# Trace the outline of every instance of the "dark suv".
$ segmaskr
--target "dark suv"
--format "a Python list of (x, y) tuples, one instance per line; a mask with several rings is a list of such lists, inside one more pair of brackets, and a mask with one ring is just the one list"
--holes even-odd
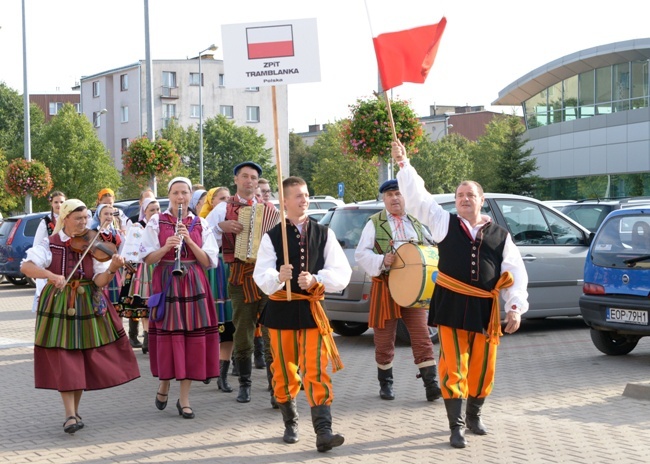
[(23, 275), (20, 271), (20, 265), (22, 260), (26, 255), (27, 250), (33, 246), (34, 237), (39, 224), (42, 218), (48, 214), (48, 212), (42, 212), (23, 215), (15, 216), (4, 219), (0, 226), (0, 274), (4, 275), (8, 281), (16, 285), (24, 285), (28, 284), (34, 287), (34, 280)]
[(637, 206), (650, 206), (650, 197), (625, 197), (621, 198), (583, 199), (559, 208), (561, 212), (587, 228), (592, 232), (595, 232), (609, 213), (615, 210)]
[[(138, 220), (140, 208), (139, 199), (132, 199), (130, 200), (123, 200), (115, 202), (114, 205), (117, 208), (121, 209), (128, 218), (133, 222), (137, 222)], [(169, 203), (169, 198), (156, 198), (160, 205), (161, 212), (165, 211), (168, 207)]]

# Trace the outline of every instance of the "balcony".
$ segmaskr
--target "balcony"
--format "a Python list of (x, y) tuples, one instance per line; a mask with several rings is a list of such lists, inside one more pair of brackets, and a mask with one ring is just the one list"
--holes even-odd
[(174, 87), (162, 86), (161, 91), (160, 97), (164, 99), (177, 99), (179, 98), (178, 93), (178, 87)]

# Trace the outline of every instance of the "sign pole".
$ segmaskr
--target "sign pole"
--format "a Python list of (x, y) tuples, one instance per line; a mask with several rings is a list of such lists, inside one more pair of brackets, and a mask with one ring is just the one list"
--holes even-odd
[[(272, 103), (274, 130), (274, 134), (276, 158), (276, 167), (278, 183), (279, 205), (282, 240), (284, 265), (289, 264), (287, 240), (287, 235), (285, 214), (284, 205), (284, 194), (282, 186), (282, 172), (280, 150), (277, 109), (276, 92), (276, 85), (271, 85), (272, 95)], [(291, 281), (287, 279), (286, 283), (287, 301), (291, 301)]]

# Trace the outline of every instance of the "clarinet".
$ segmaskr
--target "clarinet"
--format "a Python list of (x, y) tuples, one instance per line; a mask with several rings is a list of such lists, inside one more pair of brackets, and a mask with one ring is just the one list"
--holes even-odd
[[(179, 277), (185, 276), (186, 271), (185, 267), (181, 261), (181, 254), (183, 243), (183, 238), (181, 235), (181, 243), (176, 247), (175, 254), (175, 260), (174, 267), (172, 271), (172, 275)], [(179, 204), (178, 208), (177, 221), (175, 231), (175, 233), (178, 237), (179, 233), (179, 226), (182, 222), (182, 204)]]

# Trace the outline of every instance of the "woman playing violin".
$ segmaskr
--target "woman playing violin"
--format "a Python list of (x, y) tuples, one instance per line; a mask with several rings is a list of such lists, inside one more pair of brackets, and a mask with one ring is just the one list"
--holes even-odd
[[(144, 230), (141, 255), (147, 264), (157, 263), (153, 276), (153, 293), (166, 292), (164, 308), (160, 321), (150, 316), (149, 335), (150, 366), (153, 376), (161, 379), (155, 401), (156, 407), (161, 410), (166, 408), (171, 379), (180, 380), (180, 397), (176, 404), (179, 415), (191, 420), (195, 415), (190, 406), (189, 395), (192, 380), (202, 381), (219, 376), (219, 345), (218, 322), (214, 299), (206, 277), (205, 269), (218, 266), (218, 243), (206, 221), (188, 211), (192, 186), (188, 178), (176, 177), (168, 183), (169, 209), (163, 213), (152, 216)], [(186, 269), (183, 275), (177, 276), (171, 273), (180, 264)], [(175, 259), (179, 256), (181, 263)]]
[(115, 253), (109, 261), (100, 262), (77, 244), (89, 243), (81, 236), (87, 233), (86, 225), (88, 219), (86, 205), (78, 199), (69, 199), (61, 205), (56, 227), (48, 242), (34, 244), (21, 264), (21, 272), (30, 277), (47, 279), (47, 283), (42, 291), (37, 311), (34, 350), (35, 388), (54, 389), (60, 392), (65, 411), (64, 432), (72, 434), (84, 427), (79, 411), (79, 403), (84, 390), (98, 390), (120, 385), (139, 377), (139, 368), (115, 308), (105, 298), (101, 288), (106, 286), (124, 263), (124, 259)]
[[(119, 250), (123, 241), (122, 234), (119, 228), (119, 220), (114, 214), (116, 209), (107, 204), (99, 204), (94, 214), (93, 219), (90, 225), (90, 230), (99, 232), (99, 236), (98, 241), (109, 244)], [(113, 305), (118, 306), (120, 290), (124, 279), (121, 272), (117, 272), (105, 290), (108, 298)], [(134, 346), (132, 340), (130, 345)]]

